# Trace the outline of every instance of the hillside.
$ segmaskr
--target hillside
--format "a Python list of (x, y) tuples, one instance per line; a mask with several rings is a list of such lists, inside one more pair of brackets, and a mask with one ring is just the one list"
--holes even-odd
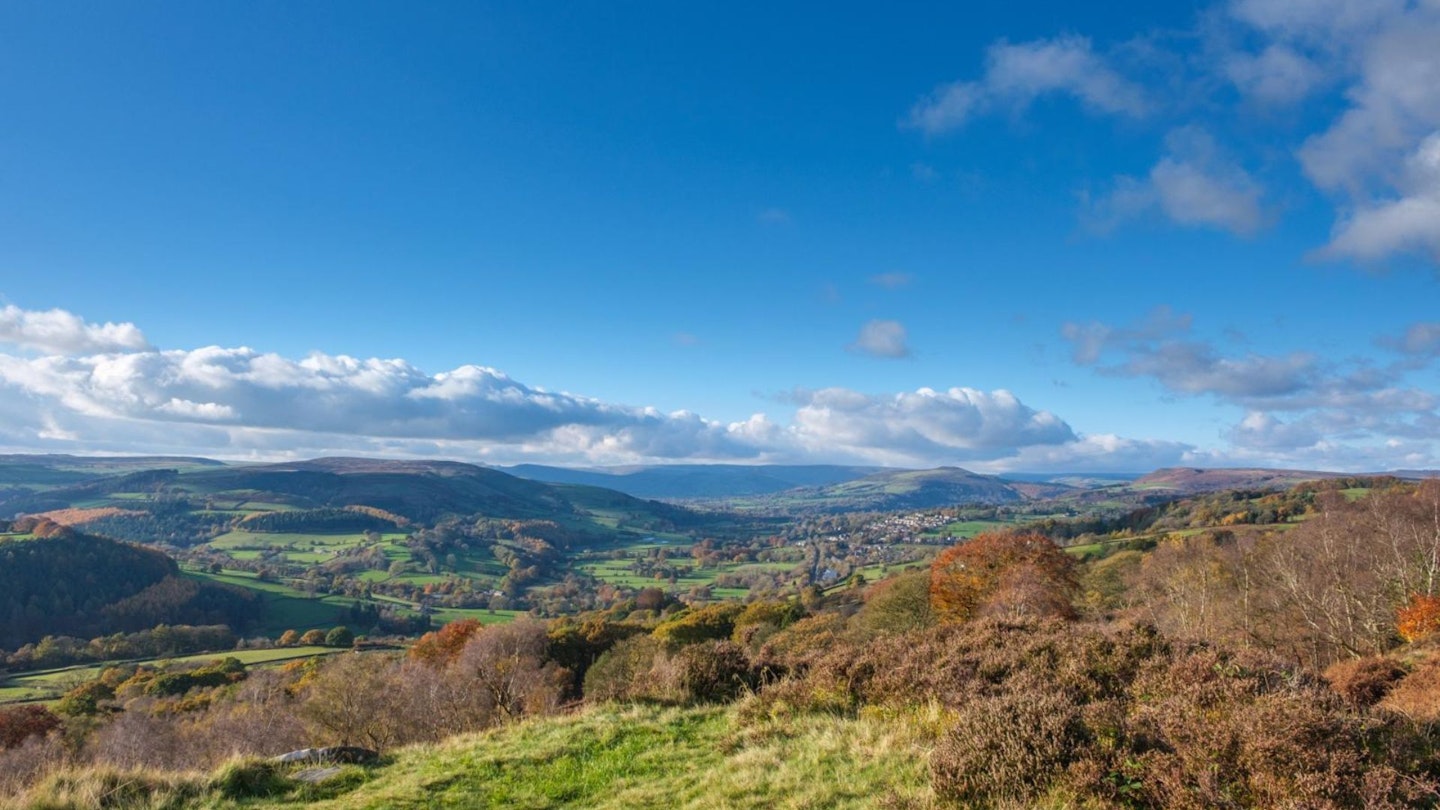
[[(599, 496), (590, 488), (567, 488), (528, 480), (491, 469), (459, 462), (332, 458), (280, 464), (228, 466), (216, 462), (184, 468), (126, 468), (108, 475), (88, 474), (80, 481), (67, 479), (47, 464), (13, 456), (0, 470), (12, 486), (0, 491), (0, 517), (75, 509), (119, 509), (95, 517), (108, 517), (112, 532), (140, 507), (153, 514), (158, 504), (168, 513), (183, 511), (214, 513), (204, 505), (222, 498), (231, 502), (231, 512), (251, 504), (268, 504), (273, 508), (315, 510), (365, 507), (416, 523), (429, 524), (447, 516), (482, 515), (493, 518), (586, 521), (590, 504), (603, 503), (606, 510), (623, 510), (643, 524), (684, 522), (692, 516), (684, 510), (643, 500), (618, 492)], [(150, 528), (137, 521), (137, 533), (123, 535), (126, 539), (143, 540)], [(190, 510), (176, 497), (195, 500), (199, 507)]]
[(826, 465), (662, 465), (592, 469), (575, 469), (528, 464), (505, 468), (508, 473), (524, 478), (553, 483), (583, 484), (617, 490), (639, 498), (680, 500), (719, 499), (772, 494), (795, 488), (823, 486), (849, 481), (883, 471), (877, 467)]
[(122, 631), (134, 631), (162, 623), (212, 624), (224, 622), (241, 629), (255, 620), (258, 607), (253, 598), (233, 589), (181, 580), (176, 562), (160, 552), (48, 524), (41, 524), (33, 527), (34, 534), (0, 534), (0, 646), (12, 649), (50, 635), (88, 637)]
[(1252, 468), (1163, 468), (1135, 479), (1130, 486), (1134, 489), (1165, 489), (1187, 494), (1236, 489), (1263, 490), (1282, 489), (1307, 481), (1344, 477), (1341, 473), (1295, 470)]
[(1062, 485), (1034, 483), (1020, 484), (954, 467), (944, 467), (931, 470), (900, 470), (880, 472), (858, 479), (828, 486), (797, 489), (774, 495), (769, 503), (787, 508), (830, 511), (884, 511), (934, 508), (967, 504), (1002, 504), (1015, 503), (1038, 497), (1054, 497), (1071, 489)]

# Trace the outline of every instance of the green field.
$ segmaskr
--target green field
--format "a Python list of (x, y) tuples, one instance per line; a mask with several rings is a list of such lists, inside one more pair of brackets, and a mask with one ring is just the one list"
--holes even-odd
[(263, 604), (261, 633), (274, 637), (288, 630), (327, 629), (341, 623), (341, 617), (356, 601), (352, 598), (328, 595), (311, 597), (290, 585), (279, 582), (261, 581), (253, 573), (227, 570), (219, 574), (191, 570), (184, 573), (189, 576), (248, 589), (259, 593)]
[[(333, 551), (364, 545), (369, 542), (362, 533), (323, 534), (319, 533), (271, 533), (236, 530), (216, 537), (207, 544), (211, 547), (224, 550), (241, 549), (282, 549), (298, 551), (304, 549), (318, 549)], [(398, 544), (408, 536), (404, 533), (393, 532), (380, 535), (383, 543)]]
[(950, 537), (963, 538), (972, 537), (986, 531), (1007, 527), (1013, 525), (1013, 521), (1003, 520), (965, 520), (948, 524), (932, 532), (927, 532), (921, 536), (936, 538)]
[[(52, 700), (77, 685), (97, 678), (106, 667), (114, 666), (116, 661), (90, 665), (80, 665), (56, 669), (17, 673), (0, 680), (0, 703)], [(166, 666), (176, 664), (202, 664), (219, 658), (234, 657), (249, 666), (271, 664), (340, 652), (337, 648), (314, 646), (303, 646), (273, 649), (224, 651), (191, 655), (172, 658), (122, 662), (128, 664), (144, 664), (150, 666)]]

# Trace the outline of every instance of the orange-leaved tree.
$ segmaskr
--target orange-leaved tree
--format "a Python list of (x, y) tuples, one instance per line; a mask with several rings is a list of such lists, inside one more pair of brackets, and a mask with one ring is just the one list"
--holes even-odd
[(1416, 593), (1411, 595), (1409, 602), (1398, 610), (1396, 626), (1399, 633), (1406, 642), (1413, 642), (1425, 638), (1440, 631), (1440, 597)]
[(1074, 616), (1073, 602), (1079, 590), (1073, 559), (1045, 536), (1038, 533), (986, 532), (943, 551), (932, 564), (930, 583), (931, 608), (941, 622), (963, 622), (981, 616), (1016, 618), (1043, 616), (1070, 618)]
[(482, 626), (480, 622), (474, 619), (462, 619), (445, 624), (440, 630), (424, 634), (410, 649), (408, 654), (411, 660), (419, 661), (433, 666), (442, 667), (454, 661), (468, 642), (481, 630)]

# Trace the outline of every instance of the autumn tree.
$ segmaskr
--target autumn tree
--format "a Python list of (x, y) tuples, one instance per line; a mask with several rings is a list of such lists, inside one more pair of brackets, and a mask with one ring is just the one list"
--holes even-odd
[(869, 587), (866, 592), (864, 605), (855, 617), (856, 625), (868, 635), (909, 632), (931, 626), (936, 621), (929, 594), (930, 576), (924, 569), (901, 573), (887, 578)]
[(943, 551), (932, 564), (930, 579), (930, 606), (941, 622), (963, 622), (979, 616), (1018, 618), (1037, 616), (1074, 617), (1073, 601), (1079, 590), (1073, 559), (1045, 536), (1033, 533), (987, 532)]
[(463, 619), (448, 623), (439, 630), (426, 633), (410, 648), (408, 655), (413, 660), (436, 666), (446, 665), (455, 660), (465, 645), (482, 627), (481, 623), (474, 619)]
[(388, 662), (354, 653), (348, 653), (335, 656), (324, 664), (306, 687), (299, 714), (311, 727), (317, 739), (330, 744), (363, 746), (382, 751), (397, 740), (397, 717), (394, 704), (389, 699), (396, 687), (395, 670)]
[(1440, 597), (1413, 593), (1408, 603), (1397, 612), (1397, 631), (1406, 642), (1414, 642), (1430, 636), (1440, 630)]
[(508, 720), (530, 713), (544, 713), (558, 705), (569, 673), (546, 660), (548, 637), (544, 622), (522, 619), (508, 624), (491, 626), (476, 634), (464, 647), (455, 665), (456, 670), (473, 679), (474, 686), (487, 700), (497, 716)]

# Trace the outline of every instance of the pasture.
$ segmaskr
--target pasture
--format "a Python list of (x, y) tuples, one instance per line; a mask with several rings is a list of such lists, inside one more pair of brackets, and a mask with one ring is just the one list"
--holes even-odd
[(220, 651), (168, 658), (141, 659), (78, 665), (54, 669), (16, 673), (0, 680), (0, 704), (22, 702), (55, 700), (75, 686), (96, 679), (105, 669), (119, 665), (140, 665), (159, 668), (175, 665), (202, 664), (221, 658), (234, 657), (248, 666), (270, 665), (340, 652), (340, 649), (320, 646), (302, 646), (268, 649)]

